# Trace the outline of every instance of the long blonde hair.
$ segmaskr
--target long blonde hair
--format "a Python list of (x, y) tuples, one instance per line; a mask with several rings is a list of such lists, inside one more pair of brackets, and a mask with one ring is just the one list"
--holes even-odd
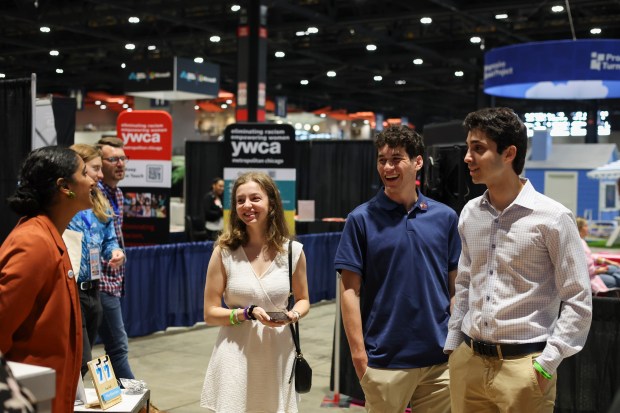
[[(92, 209), (94, 214), (100, 222), (105, 223), (112, 217), (111, 211), (111, 207), (107, 199), (96, 185), (93, 189), (93, 207)], [(91, 145), (83, 144), (75, 144), (69, 147), (78, 154), (82, 159), (86, 163), (98, 157), (103, 158), (100, 149)]]
[(269, 200), (269, 207), (266, 233), (265, 237), (269, 248), (280, 252), (284, 251), (283, 245), (288, 239), (290, 235), (284, 216), (284, 212), (279, 191), (273, 180), (266, 173), (253, 171), (245, 173), (238, 177), (233, 186), (231, 201), (230, 218), (224, 233), (217, 239), (217, 245), (223, 248), (234, 250), (241, 246), (246, 245), (249, 240), (246, 225), (239, 217), (236, 210), (236, 194), (239, 186), (249, 182), (256, 182), (267, 195)]

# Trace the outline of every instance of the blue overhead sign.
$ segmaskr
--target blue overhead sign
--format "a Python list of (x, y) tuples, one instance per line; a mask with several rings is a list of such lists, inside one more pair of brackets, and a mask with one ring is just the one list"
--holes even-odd
[(538, 42), (513, 45), (494, 49), (485, 54), (484, 73), (484, 92), (491, 95), (514, 98), (543, 99), (600, 99), (620, 97), (620, 40), (601, 39), (597, 40), (569, 40)]

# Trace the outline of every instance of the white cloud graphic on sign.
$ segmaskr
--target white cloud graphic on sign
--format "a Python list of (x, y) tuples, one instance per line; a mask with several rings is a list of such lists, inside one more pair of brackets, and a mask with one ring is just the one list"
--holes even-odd
[(606, 98), (610, 90), (605, 86), (601, 80), (590, 80), (588, 81), (571, 81), (559, 83), (549, 82), (539, 82), (532, 87), (526, 90), (525, 97), (533, 99), (593, 99)]

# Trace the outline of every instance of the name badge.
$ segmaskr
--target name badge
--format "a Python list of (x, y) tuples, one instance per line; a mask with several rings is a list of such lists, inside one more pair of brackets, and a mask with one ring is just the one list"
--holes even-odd
[(91, 280), (97, 280), (101, 278), (101, 272), (100, 253), (99, 248), (90, 248), (89, 252), (90, 260), (90, 270)]

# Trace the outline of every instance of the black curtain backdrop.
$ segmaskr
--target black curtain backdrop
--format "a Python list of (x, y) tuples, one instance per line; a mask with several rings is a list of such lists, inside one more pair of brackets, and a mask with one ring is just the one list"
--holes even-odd
[[(380, 186), (380, 181), (376, 169), (376, 152), (373, 141), (304, 141), (295, 143), (295, 155), (297, 171), (297, 200), (315, 200), (315, 215), (317, 220), (335, 217), (345, 218), (352, 209), (374, 196)], [(186, 215), (201, 215), (201, 203), (203, 195), (210, 190), (210, 185), (212, 178), (223, 175), (224, 142), (187, 141), (185, 150), (186, 158), (185, 193)], [(342, 224), (318, 222), (314, 224), (303, 223), (304, 232), (322, 232), (342, 229)]]
[(582, 351), (571, 357), (564, 360), (560, 365), (557, 373), (558, 377), (556, 405), (555, 413), (590, 413), (619, 412), (620, 410), (609, 410), (613, 400), (620, 387), (620, 298), (593, 297), (593, 320), (586, 344)]
[(211, 190), (211, 182), (216, 177), (222, 177), (223, 173), (224, 159), (224, 143), (215, 141), (186, 141), (185, 146), (185, 214), (199, 217), (204, 220), (202, 213), (202, 198), (207, 192)]
[(8, 206), (6, 199), (15, 191), (20, 166), (23, 160), (30, 151), (32, 143), (32, 115), (33, 97), (31, 91), (33, 79), (28, 79), (0, 80), (0, 163), (2, 167), (2, 172), (0, 176), (0, 217), (0, 242), (3, 241), (16, 224), (18, 217)]
[(74, 142), (77, 104), (75, 98), (52, 97), (52, 107), (54, 118), (55, 127), (57, 135), (57, 145), (65, 147), (71, 146)]

